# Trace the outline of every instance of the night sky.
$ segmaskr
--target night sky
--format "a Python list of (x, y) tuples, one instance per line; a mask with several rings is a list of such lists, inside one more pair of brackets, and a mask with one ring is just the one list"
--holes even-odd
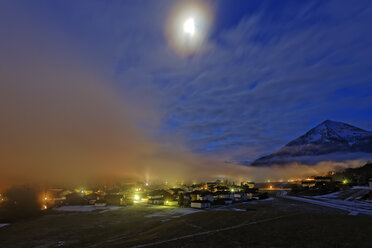
[[(138, 118), (136, 125), (142, 132), (160, 142), (164, 140), (180, 143), (195, 154), (219, 155), (222, 160), (252, 160), (262, 155), (272, 152), (326, 119), (345, 122), (372, 131), (372, 2), (368, 0), (348, 1), (341, 0), (327, 1), (226, 1), (204, 1), (210, 8), (212, 15), (209, 31), (198, 51), (182, 56), (173, 50), (166, 34), (166, 26), (171, 11), (178, 1), (78, 1), (74, 0), (54, 1), (1, 1), (0, 6), (0, 49), (20, 58), (25, 55), (17, 48), (17, 53), (11, 50), (9, 44), (17, 43), (19, 47), (38, 48), (49, 47), (50, 51), (45, 56), (52, 62), (56, 52), (69, 63), (67, 54), (71, 54), (83, 62), (73, 67), (92, 67), (94, 71), (114, 82), (105, 86), (115, 88), (115, 93), (128, 103), (125, 107), (130, 112), (146, 112), (145, 117)], [(48, 95), (48, 89), (44, 88), (38, 93)]]

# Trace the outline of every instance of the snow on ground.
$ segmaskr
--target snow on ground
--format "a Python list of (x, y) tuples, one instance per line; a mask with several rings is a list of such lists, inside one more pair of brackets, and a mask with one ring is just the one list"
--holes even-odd
[(0, 228), (3, 227), (4, 227), (10, 224), (5, 223), (0, 223)]
[(312, 198), (338, 198), (339, 195), (341, 191), (337, 191), (339, 192), (329, 193), (331, 194), (320, 195), (312, 196)]
[(372, 187), (366, 186), (353, 186), (352, 189), (365, 189), (372, 190)]
[(247, 211), (245, 209), (233, 208), (231, 208), (231, 210), (236, 211)]
[(270, 197), (265, 199), (259, 200), (258, 199), (259, 202), (264, 201), (270, 201), (275, 199), (272, 197)]
[(100, 210), (103, 212), (119, 209), (123, 207), (115, 206), (101, 206), (83, 205), (81, 206), (79, 205), (75, 206), (63, 206), (56, 208), (53, 209), (58, 211), (75, 212), (90, 212), (98, 210)]
[(297, 197), (293, 196), (284, 195), (280, 197), (283, 197), (289, 199), (306, 202), (309, 203), (324, 206), (343, 210), (348, 212), (353, 215), (360, 214), (372, 215), (372, 205), (367, 203), (359, 202), (352, 202), (341, 200), (329, 199), (325, 199), (323, 198), (318, 200), (301, 197)]
[(269, 198), (258, 200), (253, 200), (245, 202), (238, 203), (241, 204), (254, 204), (264, 201), (270, 201), (275, 199), (273, 197), (269, 197)]
[(195, 209), (191, 208), (176, 208), (169, 210), (161, 211), (151, 214), (144, 216), (149, 218), (152, 217), (170, 217), (175, 218), (190, 214), (202, 211), (202, 210)]
[(355, 202), (353, 201), (358, 201), (372, 190), (372, 188), (360, 186), (356, 186), (351, 188), (332, 193), (323, 195), (311, 196), (306, 196), (306, 198), (310, 198), (322, 200), (332, 200), (330, 199), (339, 200), (350, 201)]

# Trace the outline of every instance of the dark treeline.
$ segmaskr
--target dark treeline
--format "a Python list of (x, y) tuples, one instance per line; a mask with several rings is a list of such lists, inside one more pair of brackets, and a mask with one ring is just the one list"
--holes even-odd
[(40, 192), (37, 187), (25, 185), (23, 186), (15, 186), (9, 189), (3, 194), (4, 200), (0, 204), (0, 222), (13, 222), (22, 219), (40, 215), (42, 211), (41, 210)]

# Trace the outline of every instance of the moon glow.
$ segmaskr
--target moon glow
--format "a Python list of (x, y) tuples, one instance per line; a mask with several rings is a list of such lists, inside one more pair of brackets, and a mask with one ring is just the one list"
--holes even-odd
[(202, 52), (203, 44), (206, 40), (208, 36), (212, 20), (212, 7), (205, 1), (184, 1), (178, 4), (177, 4), (171, 9), (170, 14), (166, 22), (166, 35), (168, 43), (174, 52), (182, 57), (190, 56)]
[(186, 20), (183, 27), (185, 33), (187, 33), (191, 36), (193, 36), (195, 33), (195, 23), (193, 18), (190, 18)]

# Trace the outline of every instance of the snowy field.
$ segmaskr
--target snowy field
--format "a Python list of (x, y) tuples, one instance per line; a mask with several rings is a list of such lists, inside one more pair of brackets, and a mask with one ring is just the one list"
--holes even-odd
[(370, 202), (353, 200), (355, 201), (334, 199), (343, 191), (338, 192), (326, 195), (311, 197), (303, 197), (289, 196), (284, 192), (283, 192), (277, 196), (293, 200), (300, 201), (327, 207), (334, 208), (346, 211), (351, 215), (356, 215), (360, 214), (371, 215), (372, 217), (372, 205)]
[(84, 205), (80, 206), (79, 205), (75, 206), (63, 206), (56, 208), (53, 209), (58, 211), (75, 212), (85, 212), (100, 211), (104, 212), (113, 210), (117, 210), (122, 208), (124, 207), (116, 206), (98, 206)]

